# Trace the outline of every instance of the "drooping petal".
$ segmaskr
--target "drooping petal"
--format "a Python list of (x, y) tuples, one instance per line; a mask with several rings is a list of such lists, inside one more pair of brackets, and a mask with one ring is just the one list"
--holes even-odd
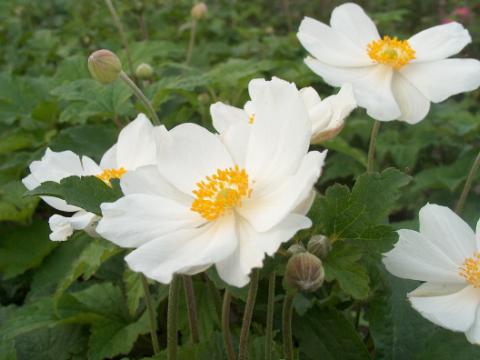
[[(456, 292), (444, 295), (429, 296), (422, 294), (425, 290), (420, 288), (408, 294), (408, 296), (413, 308), (421, 313), (421, 315), (436, 324), (445, 328), (455, 331), (467, 331), (473, 324), (480, 301), (480, 290), (471, 286), (465, 286), (460, 290), (456, 289)], [(430, 292), (435, 285), (430, 284), (428, 289)], [(445, 289), (439, 289), (439, 291), (445, 291)]]
[(312, 18), (306, 17), (301, 22), (297, 35), (298, 39), (306, 50), (313, 56), (320, 61), (331, 65), (351, 67), (360, 66), (367, 66), (373, 64), (367, 53), (366, 47), (362, 48), (361, 44), (353, 42), (344, 34)]
[(49, 223), (51, 231), (50, 240), (55, 241), (65, 241), (73, 234), (74, 230), (84, 230), (90, 226), (100, 218), (96, 215), (85, 211), (78, 211), (70, 217), (66, 217), (56, 214), (52, 215), (49, 219)]
[(459, 266), (463, 263), (465, 259), (471, 257), (477, 249), (475, 241), (475, 234), (468, 224), (466, 223), (448, 207), (441, 206), (433, 204), (427, 204), (419, 211), (420, 232), (431, 242), (438, 248), (442, 250), (453, 262)]
[(329, 84), (333, 86), (340, 86), (345, 83), (351, 83), (358, 105), (367, 109), (368, 115), (380, 121), (389, 121), (397, 119), (401, 114), (400, 110), (392, 92), (391, 83), (393, 72), (391, 67), (384, 65), (377, 65), (368, 67), (344, 68), (334, 66), (330, 66), (307, 56), (305, 60), (306, 65), (313, 71), (319, 75)]
[(228, 284), (238, 287), (244, 287), (250, 280), (249, 275), (252, 269), (261, 267), (266, 254), (271, 256), (277, 251), (281, 244), (291, 239), (297, 231), (311, 227), (311, 221), (304, 216), (295, 214), (289, 214), (285, 219), (276, 226), (266, 232), (257, 232), (246, 220), (239, 218), (237, 224), (238, 246), (232, 254), (223, 260), (216, 263), (217, 270), (221, 278)]
[(427, 238), (420, 233), (410, 230), (403, 229), (398, 231), (399, 239), (392, 250), (384, 255), (383, 262), (389, 272), (398, 277), (408, 279), (423, 281), (453, 283), (465, 283), (465, 280), (459, 274), (459, 265), (453, 262), (451, 258)]
[(287, 214), (291, 212), (311, 196), (311, 191), (321, 172), (327, 152), (322, 152), (312, 151), (307, 154), (302, 161), (297, 173), (291, 176), (285, 178), (283, 182), (271, 187), (262, 189), (258, 189), (254, 187), (251, 197), (243, 201), (241, 206), (237, 208), (238, 213), (248, 220), (255, 230), (260, 232), (264, 232), (269, 230), (283, 220)]
[(192, 268), (195, 273), (209, 264), (223, 260), (231, 254), (237, 246), (237, 239), (235, 221), (233, 214), (220, 218), (216, 221), (208, 223), (202, 227), (175, 231), (149, 242), (130, 253), (125, 259), (132, 270), (143, 273), (148, 277), (163, 283), (169, 283), (174, 273), (181, 273), (192, 274)]
[(221, 102), (217, 102), (210, 106), (210, 111), (212, 118), (212, 123), (216, 131), (221, 134), (227, 130), (231, 126), (241, 123), (248, 123), (248, 116), (244, 110), (235, 107), (230, 105), (225, 104)]
[(123, 167), (127, 170), (133, 170), (140, 166), (151, 165), (156, 162), (156, 145), (154, 135), (154, 128), (148, 118), (143, 114), (139, 114), (136, 119), (123, 128), (119, 135), (116, 148), (117, 163), (117, 167)]
[(401, 111), (401, 115), (398, 120), (404, 121), (411, 124), (415, 124), (423, 120), (428, 113), (430, 108), (430, 101), (404, 77), (400, 73), (395, 73), (392, 82), (392, 87), (393, 93)]
[(361, 7), (353, 3), (345, 3), (335, 8), (332, 13), (330, 23), (333, 29), (350, 39), (353, 43), (358, 44), (359, 48), (367, 52), (367, 45), (372, 41), (381, 38), (375, 24), (368, 16)]
[(480, 85), (480, 61), (473, 59), (446, 59), (437, 61), (421, 63), (412, 63), (405, 66), (400, 70), (401, 74), (405, 76), (411, 84), (415, 86), (421, 93), (431, 101), (436, 103), (441, 102), (451, 96), (461, 93), (476, 90)]
[(205, 222), (198, 214), (194, 212), (187, 206), (170, 199), (154, 195), (138, 194), (133, 194), (121, 198), (113, 203), (103, 203), (101, 206), (103, 216), (98, 225), (96, 231), (103, 237), (122, 247), (137, 247), (156, 239), (166, 234), (187, 228), (188, 229), (195, 228)]
[(311, 132), (311, 127), (307, 111), (299, 92), (293, 84), (274, 77), (270, 82), (263, 79), (255, 79), (249, 82), (249, 90), (255, 112), (255, 120), (252, 127), (248, 144), (246, 148), (246, 155), (245, 166), (251, 180), (256, 181), (258, 187), (264, 181), (270, 184), (296, 172), (301, 161), (308, 149)]
[(467, 29), (465, 29), (460, 23), (452, 22), (451, 23), (435, 26), (422, 31), (411, 37), (408, 41), (410, 45), (415, 51), (415, 60), (412, 62), (424, 62), (445, 59), (460, 52), (465, 46), (471, 42), (471, 37)]
[(473, 344), (480, 345), (480, 306), (477, 310), (474, 322), (470, 328), (466, 333), (466, 336), (469, 342)]
[(184, 123), (170, 130), (168, 136), (163, 138), (158, 153), (158, 168), (163, 177), (180, 190), (189, 195), (191, 195), (198, 182), (204, 180), (206, 176), (216, 173), (217, 169), (223, 169), (228, 168), (234, 165), (230, 155), (219, 137), (198, 125), (189, 123)]

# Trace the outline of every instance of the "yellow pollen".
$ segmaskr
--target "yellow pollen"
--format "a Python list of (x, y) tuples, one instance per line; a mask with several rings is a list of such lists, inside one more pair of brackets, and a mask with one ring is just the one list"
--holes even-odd
[(467, 280), (472, 286), (476, 288), (480, 288), (480, 252), (475, 252), (473, 256), (465, 259), (463, 264), (459, 270), (459, 274)]
[(246, 196), (249, 197), (252, 191), (249, 187), (249, 182), (248, 175), (245, 170), (236, 166), (225, 169), (217, 169), (216, 173), (197, 183), (197, 189), (192, 192), (196, 198), (192, 203), (191, 210), (197, 212), (208, 221), (212, 221), (223, 215), (227, 210), (241, 205), (242, 198)]
[(121, 167), (117, 169), (113, 168), (109, 169), (104, 169), (103, 172), (95, 176), (104, 182), (108, 185), (111, 186), (110, 180), (113, 179), (118, 179), (122, 177), (126, 172), (126, 168)]
[(413, 50), (407, 40), (398, 40), (396, 37), (392, 38), (385, 36), (380, 40), (374, 40), (368, 44), (367, 49), (369, 57), (374, 61), (378, 63), (388, 65), (398, 70), (415, 58), (415, 50)]
[(250, 116), (249, 114), (249, 118), (248, 122), (249, 124), (253, 124), (255, 119), (255, 114), (251, 114)]

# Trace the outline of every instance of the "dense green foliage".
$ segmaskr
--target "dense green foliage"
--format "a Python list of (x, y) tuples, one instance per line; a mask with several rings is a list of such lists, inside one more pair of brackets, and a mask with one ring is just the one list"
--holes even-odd
[[(26, 190), (20, 180), (25, 176), (30, 162), (41, 157), (48, 146), (54, 151), (69, 150), (98, 160), (115, 141), (119, 128), (144, 110), (121, 81), (104, 87), (90, 78), (85, 61), (92, 50), (107, 48), (118, 53), (128, 73), (128, 63), (120, 40), (104, 1), (44, 0), (4, 0), (0, 2), (0, 284), (0, 360), (146, 358), (152, 354), (148, 320), (140, 277), (124, 266), (125, 251), (104, 240), (77, 233), (66, 244), (50, 242), (47, 220), (53, 210), (34, 196), (25, 196)], [(376, 174), (365, 174), (366, 154), (372, 121), (360, 108), (349, 117), (341, 135), (317, 148), (330, 148), (325, 169), (317, 185), (320, 194), (310, 213), (314, 227), (297, 235), (293, 241), (306, 243), (312, 234), (326, 234), (334, 244), (324, 263), (327, 281), (318, 292), (308, 295), (297, 294), (294, 300), (293, 336), (300, 359), (480, 359), (480, 348), (470, 345), (464, 336), (435, 327), (411, 309), (404, 295), (418, 284), (387, 275), (380, 260), (397, 239), (395, 228), (415, 228), (418, 209), (428, 202), (454, 206), (480, 144), (480, 91), (476, 91), (433, 106), (427, 118), (416, 126), (395, 122), (382, 124), (377, 144)], [(197, 40), (190, 65), (184, 63), (189, 38), (191, 1), (156, 0), (114, 1), (127, 32), (134, 67), (146, 61), (155, 69), (152, 77), (141, 84), (168, 129), (182, 122), (196, 122), (210, 128), (209, 104), (220, 100), (240, 107), (247, 100), (247, 84), (251, 78), (277, 76), (297, 83), (298, 87), (313, 86), (324, 97), (335, 92), (303, 64), (305, 54), (294, 33), (302, 17), (308, 15), (325, 21), (339, 1), (293, 0), (287, 13), (283, 1), (210, 1), (208, 16), (197, 25)], [(179, 321), (180, 359), (225, 359), (219, 313), (223, 284), (212, 269), (206, 273), (219, 290), (212, 290), (205, 275), (194, 276), (199, 316), (201, 344), (192, 345), (182, 293)], [(438, 23), (467, 1), (365, 1), (360, 2), (376, 21), (382, 33), (404, 37)], [(249, 346), (250, 359), (264, 359), (267, 276), (274, 267), (278, 273), (275, 309), (275, 359), (281, 359), (280, 319), (283, 296), (282, 275), (288, 256), (282, 251), (262, 269)], [(47, 182), (35, 194), (59, 194), (97, 214), (100, 202), (114, 199), (119, 194), (94, 178), (80, 185), (69, 177), (64, 187)], [(158, 314), (160, 345), (164, 350), (167, 286), (151, 283)], [(247, 289), (230, 289), (233, 295), (231, 326), (236, 347)], [(461, 55), (480, 58), (480, 23), (472, 21), (480, 12), (477, 5), (471, 18), (454, 18), (464, 23), (475, 40)], [(480, 187), (473, 188), (462, 215), (472, 226), (480, 214)], [(97, 197), (82, 196), (95, 191)]]

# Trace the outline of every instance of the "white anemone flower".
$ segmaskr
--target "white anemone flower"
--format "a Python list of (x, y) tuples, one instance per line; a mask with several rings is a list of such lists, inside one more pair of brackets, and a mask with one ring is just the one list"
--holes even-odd
[[(351, 84), (343, 84), (338, 94), (330, 96), (322, 100), (316, 91), (311, 87), (301, 88), (300, 95), (307, 109), (311, 126), (311, 144), (318, 144), (334, 137), (341, 131), (344, 125), (344, 120), (357, 105), (353, 92)], [(223, 136), (228, 130), (246, 135), (249, 131), (250, 126), (255, 120), (256, 111), (252, 101), (248, 101), (242, 109), (219, 102), (211, 105), (210, 109), (213, 119), (214, 128)], [(263, 79), (255, 79), (250, 81), (250, 87), (253, 88), (266, 81)], [(285, 82), (284, 80), (274, 77), (272, 82)], [(294, 123), (297, 119), (291, 119)]]
[[(129, 124), (120, 132), (117, 143), (110, 148), (103, 156), (99, 166), (87, 156), (80, 157), (71, 151), (54, 152), (48, 148), (41, 160), (32, 162), (30, 166), (30, 174), (22, 180), (27, 189), (31, 190), (48, 181), (59, 182), (64, 178), (71, 176), (85, 176), (92, 175), (96, 176), (108, 184), (111, 179), (120, 177), (125, 173), (138, 167), (155, 163), (156, 159), (156, 147), (154, 127), (144, 114), (139, 114), (136, 119)], [(50, 240), (55, 241), (65, 241), (73, 234), (74, 230), (83, 230), (95, 237), (95, 225), (99, 217), (76, 206), (70, 205), (61, 199), (49, 196), (42, 196), (43, 200), (54, 208), (63, 212), (74, 213), (72, 217), (55, 214), (50, 217), (49, 224), (51, 229)]]
[(412, 305), (423, 317), (444, 328), (465, 333), (467, 338), (471, 343), (480, 344), (480, 220), (477, 224), (476, 235), (470, 227), (457, 215), (449, 208), (432, 204), (427, 204), (419, 212), (420, 231), (405, 230), (398, 230), (399, 240), (393, 250), (385, 254), (384, 263), (389, 272), (401, 278), (417, 280), (426, 282), (407, 295)]
[(461, 24), (454, 22), (429, 28), (405, 40), (385, 36), (381, 38), (374, 23), (357, 4), (347, 3), (335, 8), (332, 13), (329, 26), (311, 18), (306, 17), (301, 23), (297, 36), (304, 47), (312, 56), (305, 59), (306, 65), (332, 86), (338, 86), (347, 82), (352, 84), (359, 106), (366, 108), (370, 116), (381, 121), (401, 120), (413, 124), (422, 121), (429, 111), (430, 102), (439, 103), (453, 95), (477, 89), (480, 84), (480, 61), (473, 59), (453, 59), (449, 57), (458, 53), (472, 40), (468, 32)]
[(283, 243), (292, 238), (297, 231), (311, 226), (311, 221), (305, 216), (314, 184), (320, 175), (326, 152), (308, 151), (311, 129), (308, 112), (295, 85), (282, 81), (258, 81), (250, 83), (249, 92), (257, 114), (246, 139), (241, 133), (220, 137), (195, 124), (182, 124), (163, 134), (159, 142), (157, 166), (144, 167), (125, 175), (120, 182), (125, 196), (113, 203), (102, 204), (102, 217), (96, 230), (99, 234), (120, 246), (135, 248), (126, 258), (130, 268), (162, 283), (170, 283), (173, 274), (196, 274), (215, 264), (220, 277), (229, 284), (240, 287), (248, 283), (251, 270), (262, 266), (265, 254), (272, 256)]

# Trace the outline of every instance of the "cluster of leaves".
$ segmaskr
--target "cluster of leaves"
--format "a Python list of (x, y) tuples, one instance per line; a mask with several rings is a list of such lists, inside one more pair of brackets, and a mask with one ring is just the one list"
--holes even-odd
[[(144, 108), (132, 99), (130, 90), (120, 82), (104, 87), (91, 80), (86, 69), (86, 57), (97, 48), (108, 48), (118, 53), (124, 64), (128, 63), (119, 38), (104, 2), (3, 0), (0, 4), (0, 223), (0, 359), (105, 359), (125, 356), (131, 360), (151, 357), (151, 346), (141, 278), (124, 266), (124, 251), (107, 242), (77, 233), (68, 243), (58, 244), (49, 241), (47, 220), (52, 211), (35, 196), (26, 196), (21, 180), (30, 162), (41, 157), (47, 146), (56, 151), (69, 150), (98, 159), (115, 141), (119, 129)], [(372, 122), (361, 109), (354, 112), (340, 136), (323, 145), (330, 150), (325, 170), (317, 186), (320, 193), (310, 213), (314, 227), (297, 235), (294, 241), (306, 243), (312, 234), (326, 234), (334, 245), (325, 261), (326, 283), (316, 294), (295, 296), (294, 336), (301, 359), (385, 359), (478, 358), (480, 350), (468, 344), (463, 336), (435, 327), (416, 314), (405, 300), (405, 294), (418, 284), (388, 276), (381, 263), (381, 253), (390, 249), (397, 238), (395, 228), (414, 228), (418, 209), (427, 202), (453, 206), (480, 143), (479, 91), (434, 106), (426, 120), (415, 126), (398, 123), (383, 124), (378, 141), (376, 165), (380, 172), (365, 175), (366, 151)], [(211, 128), (208, 104), (221, 100), (241, 107), (248, 97), (246, 89), (249, 79), (274, 75), (297, 83), (298, 87), (312, 86), (326, 97), (334, 91), (302, 64), (304, 53), (293, 32), (305, 14), (325, 21), (338, 1), (326, 2), (303, 0), (288, 2), (253, 1), (245, 2), (209, 2), (209, 16), (197, 25), (197, 40), (191, 65), (184, 64), (189, 34), (191, 1), (115, 1), (127, 33), (134, 67), (145, 61), (154, 68), (154, 76), (141, 84), (168, 128), (189, 120)], [(221, 293), (225, 287), (213, 270), (193, 279), (198, 304), (201, 344), (191, 344), (184, 302), (180, 304), (179, 334), (181, 359), (225, 359), (220, 322)], [(459, 1), (398, 1), (362, 1), (384, 33), (405, 36), (437, 23), (450, 14)], [(97, 214), (99, 201), (111, 201), (119, 194), (93, 179), (81, 184), (72, 177), (59, 185), (46, 183), (35, 194), (56, 194)], [(250, 359), (264, 358), (267, 276), (273, 268), (278, 272), (277, 289), (281, 289), (282, 276), (287, 258), (279, 254), (262, 269), (249, 346)], [(151, 282), (158, 318), (160, 344), (164, 348), (167, 287)], [(228, 288), (233, 295), (231, 326), (236, 346), (247, 289)], [(479, 188), (474, 188), (463, 214), (471, 223), (480, 215)], [(480, 24), (457, 18), (465, 22), (475, 41), (467, 50), (468, 56), (480, 57)], [(283, 291), (277, 290), (275, 309), (275, 329), (279, 329)], [(275, 332), (274, 358), (281, 358), (280, 333)], [(81, 196), (93, 190), (98, 196)]]

